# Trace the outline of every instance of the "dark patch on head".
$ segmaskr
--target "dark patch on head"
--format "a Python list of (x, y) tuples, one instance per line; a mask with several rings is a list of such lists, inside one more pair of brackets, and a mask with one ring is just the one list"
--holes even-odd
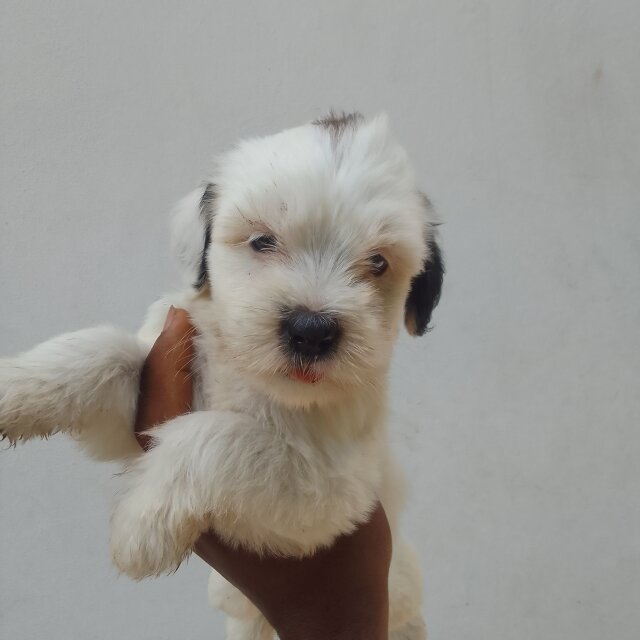
[(405, 304), (405, 323), (410, 334), (418, 336), (423, 335), (428, 329), (432, 314), (440, 299), (445, 268), (440, 248), (434, 239), (429, 239), (428, 244), (428, 256), (425, 260), (422, 271), (412, 279), (410, 291)]
[(194, 284), (194, 287), (199, 290), (203, 289), (208, 283), (208, 263), (207, 256), (209, 247), (211, 243), (211, 238), (214, 209), (213, 205), (216, 195), (216, 186), (209, 182), (206, 186), (200, 202), (200, 214), (204, 229), (204, 243), (201, 255), (197, 280)]
[(319, 126), (328, 130), (334, 144), (343, 136), (345, 132), (355, 130), (364, 120), (363, 115), (357, 112), (348, 113), (344, 112), (338, 113), (330, 110), (329, 114), (312, 122), (313, 125)]

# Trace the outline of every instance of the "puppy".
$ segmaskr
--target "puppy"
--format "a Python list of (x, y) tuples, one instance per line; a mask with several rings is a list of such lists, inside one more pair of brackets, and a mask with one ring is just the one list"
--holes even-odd
[[(137, 337), (107, 326), (61, 335), (15, 358), (0, 360), (0, 431), (11, 442), (68, 432), (96, 459), (125, 461), (124, 490), (116, 500), (111, 519), (111, 550), (116, 567), (136, 580), (173, 571), (181, 564), (202, 532), (214, 528), (227, 542), (260, 552), (300, 556), (309, 554), (365, 522), (377, 500), (382, 501), (395, 537), (390, 577), (390, 638), (416, 640), (427, 636), (421, 614), (421, 578), (413, 551), (397, 534), (398, 513), (402, 503), (402, 479), (389, 451), (387, 432), (387, 377), (393, 345), (402, 321), (412, 335), (424, 335), (440, 295), (444, 267), (434, 233), (434, 217), (428, 201), (418, 190), (406, 152), (392, 139), (384, 115), (368, 120), (356, 114), (329, 117), (264, 138), (245, 140), (220, 159), (212, 177), (180, 202), (173, 217), (172, 246), (189, 286), (153, 304)], [(171, 304), (187, 309), (197, 327), (194, 410), (191, 414), (173, 419), (153, 430), (154, 448), (142, 456), (133, 431), (141, 367)], [(228, 637), (237, 640), (265, 640), (274, 634), (257, 609), (214, 571), (209, 584), (210, 601), (229, 615)]]

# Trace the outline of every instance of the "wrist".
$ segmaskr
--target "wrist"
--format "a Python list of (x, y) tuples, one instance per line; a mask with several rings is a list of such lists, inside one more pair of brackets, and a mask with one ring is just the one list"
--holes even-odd
[(344, 624), (327, 624), (327, 620), (314, 625), (307, 620), (298, 624), (286, 625), (284, 629), (275, 629), (280, 640), (388, 640), (388, 626), (371, 621), (367, 622), (361, 621), (357, 623), (351, 621)]
[(311, 628), (302, 625), (288, 631), (282, 632), (276, 628), (276, 632), (281, 640), (388, 640), (388, 629), (373, 625), (355, 626), (348, 626), (338, 629)]
[(281, 620), (276, 620), (274, 626), (280, 640), (388, 640), (388, 594), (386, 590), (374, 594), (368, 593), (366, 598), (354, 599), (337, 606), (335, 602), (329, 603), (326, 608), (316, 601), (309, 608), (289, 609)]

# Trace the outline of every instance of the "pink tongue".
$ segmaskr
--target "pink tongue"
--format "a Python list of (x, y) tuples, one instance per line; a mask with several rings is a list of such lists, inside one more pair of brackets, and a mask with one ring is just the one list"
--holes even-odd
[(294, 369), (292, 373), (292, 377), (299, 381), (304, 383), (311, 384), (316, 382), (320, 380), (320, 376), (310, 371), (304, 371), (300, 369)]

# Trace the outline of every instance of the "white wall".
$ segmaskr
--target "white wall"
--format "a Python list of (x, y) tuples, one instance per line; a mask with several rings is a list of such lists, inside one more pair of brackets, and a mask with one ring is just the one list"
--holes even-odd
[[(640, 383), (640, 4), (630, 0), (463, 0), (372, 2), (59, 1), (3, 0), (0, 37), (2, 76), (0, 119), (2, 150), (0, 241), (0, 353), (13, 353), (58, 332), (109, 320), (133, 329), (146, 307), (174, 278), (167, 253), (166, 210), (202, 176), (210, 155), (242, 135), (272, 131), (317, 117), (330, 107), (388, 111), (445, 223), (443, 235), (449, 270), (436, 328), (425, 340), (402, 339), (394, 372), (394, 402), (398, 449), (410, 473), (413, 495), (406, 526), (420, 549), (428, 583), (425, 601), (432, 639), (631, 640), (640, 637)], [(54, 440), (0, 453), (0, 636), (14, 640), (222, 638), (222, 621), (205, 605), (206, 570), (196, 558), (172, 577), (139, 584), (116, 578), (107, 554), (107, 518), (113, 468), (88, 463), (67, 441)]]

